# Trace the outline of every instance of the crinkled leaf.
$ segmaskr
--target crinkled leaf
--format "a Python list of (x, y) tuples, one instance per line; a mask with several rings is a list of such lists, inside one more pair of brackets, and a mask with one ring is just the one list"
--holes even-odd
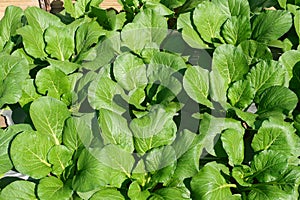
[(17, 102), (20, 98), (22, 94), (22, 87), (20, 87), (23, 83), (28, 75), (29, 71), (26, 59), (11, 56), (4, 54), (0, 54), (0, 108), (5, 104), (12, 104), (17, 103)]
[(260, 14), (254, 18), (252, 25), (252, 39), (256, 40), (256, 41), (265, 43), (269, 43), (269, 42), (277, 39), (283, 35), (291, 28), (292, 24), (292, 17), (290, 13), (286, 11), (280, 10), (274, 10), (272, 11), (266, 11)]
[(263, 182), (268, 182), (273, 181), (279, 178), (280, 176), (287, 168), (288, 167), (287, 156), (283, 154), (276, 151), (268, 150), (264, 151), (263, 151), (258, 154), (254, 156), (253, 160), (251, 163), (251, 167), (254, 172), (254, 174), (250, 177), (255, 177), (258, 181)]
[(222, 177), (221, 171), (224, 166), (215, 162), (211, 162), (207, 164), (199, 171), (199, 173), (193, 177), (191, 183), (192, 193), (193, 199), (197, 200), (204, 199), (232, 199), (233, 197), (232, 193), (231, 192), (230, 187), (237, 187), (233, 184), (228, 184), (223, 176)]
[(133, 152), (134, 148), (133, 141), (133, 136), (130, 129), (128, 128), (128, 124), (126, 119), (120, 115), (112, 111), (104, 109), (100, 109), (99, 114), (99, 122), (101, 129), (101, 135), (105, 144), (114, 144), (118, 145), (125, 150), (129, 152)]
[(247, 80), (242, 80), (235, 82), (228, 90), (228, 99), (229, 99), (232, 106), (242, 109), (242, 110), (246, 108), (250, 105), (254, 98), (254, 89), (250, 86), (250, 82)]
[(63, 100), (66, 104), (69, 104), (71, 100), (70, 98), (71, 87), (70, 83), (66, 74), (58, 68), (57, 68), (53, 66), (49, 66), (38, 71), (37, 75), (36, 76), (35, 83), (37, 87), (37, 91), (42, 94), (55, 98), (59, 100)]
[[(218, 5), (212, 2), (208, 1), (204, 1), (195, 8), (193, 16), (194, 23), (203, 40), (209, 43), (213, 43), (219, 39), (220, 40), (221, 39), (220, 32), (222, 24), (226, 21), (227, 17), (225, 13), (221, 10)], [(214, 17), (212, 19), (211, 14), (214, 13)]]
[(293, 110), (296, 108), (298, 101), (297, 95), (289, 89), (285, 87), (281, 86), (272, 86), (264, 91), (264, 92), (261, 96), (259, 102), (260, 102), (258, 108), (258, 114), (266, 114), (274, 112), (277, 113), (282, 113), (287, 115)]
[(256, 66), (251, 69), (246, 78), (250, 81), (250, 85), (254, 88), (256, 95), (256, 100), (257, 102), (259, 96), (268, 88), (272, 86), (281, 85), (285, 85), (287, 81), (286, 79), (286, 75), (287, 73), (285, 69), (279, 62), (273, 61), (260, 61)]
[(0, 199), (6, 200), (11, 199), (21, 199), (32, 200), (36, 200), (37, 198), (35, 194), (35, 183), (27, 181), (19, 180), (20, 181), (15, 181), (6, 186), (1, 192), (0, 195)]
[(240, 17), (232, 17), (227, 20), (222, 27), (221, 32), (222, 35), (226, 43), (229, 44), (237, 45), (251, 37), (251, 26), (249, 18), (245, 17), (246, 16), (242, 16)]
[(53, 176), (49, 177), (48, 177), (41, 179), (37, 187), (37, 193), (39, 198), (42, 199), (56, 199), (67, 200), (71, 198), (73, 192), (69, 183), (64, 183), (59, 179)]
[(63, 27), (51, 26), (50, 27), (46, 29), (44, 39), (45, 37), (46, 47), (46, 52), (51, 55), (51, 57), (64, 61), (64, 60), (68, 60), (74, 52), (75, 47), (73, 35), (72, 35), (67, 27)]
[(118, 56), (114, 62), (113, 73), (114, 71), (114, 76), (120, 86), (129, 91), (134, 89), (140, 86), (146, 85), (148, 81), (146, 75), (146, 67), (143, 62), (143, 60), (134, 55), (130, 53), (125, 53), (119, 56)]
[(33, 123), (36, 129), (37, 130), (42, 134), (49, 136), (54, 143), (58, 145), (61, 143), (62, 139), (62, 133), (65, 120), (70, 116), (70, 112), (68, 110), (67, 106), (62, 102), (56, 99), (49, 97), (41, 97), (33, 102), (31, 105), (30, 110), (30, 115)]
[(57, 145), (53, 147), (52, 147), (49, 152), (47, 157), (50, 164), (51, 162), (52, 166), (52, 173), (56, 174), (58, 176), (64, 171), (67, 166), (71, 164), (72, 161), (71, 161), (73, 153), (73, 152), (66, 147), (66, 146), (61, 145)]
[(106, 188), (104, 189), (103, 189), (95, 193), (90, 199), (91, 200), (105, 199), (106, 200), (125, 200), (125, 197), (120, 193), (121, 192), (113, 188)]
[(271, 51), (266, 44), (260, 43), (253, 40), (248, 40), (241, 42), (238, 47), (239, 49), (240, 47), (246, 56), (248, 61), (249, 66), (251, 64), (253, 64), (262, 60), (272, 60), (273, 58)]
[(11, 145), (11, 158), (15, 168), (23, 174), (26, 174), (34, 178), (41, 178), (47, 176), (51, 171), (51, 165), (47, 159), (47, 155), (50, 149), (54, 144), (50, 138), (50, 137), (39, 132), (31, 131), (26, 131), (16, 136)]
[(190, 66), (186, 71), (183, 80), (183, 84), (184, 88), (188, 95), (198, 103), (205, 105), (208, 107), (212, 108), (212, 102), (208, 100), (209, 90), (209, 71), (198, 66)]

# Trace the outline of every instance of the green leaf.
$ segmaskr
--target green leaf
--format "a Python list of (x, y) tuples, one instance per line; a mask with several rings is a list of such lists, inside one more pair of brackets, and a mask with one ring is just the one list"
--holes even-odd
[(150, 192), (148, 190), (144, 190), (142, 191), (140, 186), (137, 181), (135, 181), (131, 183), (128, 190), (128, 197), (132, 200), (148, 200), (146, 199), (150, 196)]
[(62, 174), (66, 167), (72, 163), (71, 159), (72, 159), (73, 152), (66, 147), (66, 146), (61, 145), (57, 145), (53, 147), (52, 147), (49, 152), (47, 157), (50, 164), (51, 162), (52, 166), (52, 173), (56, 174), (58, 176)]
[(45, 42), (47, 43), (46, 48), (46, 52), (51, 55), (52, 58), (56, 58), (56, 59), (64, 61), (64, 60), (68, 60), (74, 52), (75, 47), (73, 35), (72, 34), (71, 35), (69, 30), (66, 26), (64, 27), (50, 26), (50, 27), (46, 29), (44, 39), (45, 37)]
[(107, 9), (103, 9), (96, 7), (92, 7), (89, 16), (92, 17), (96, 18), (99, 25), (103, 27), (106, 30), (115, 30), (117, 17), (116, 16), (116, 11), (114, 10)]
[(29, 7), (24, 11), (28, 24), (33, 27), (37, 30), (42, 30), (43, 33), (49, 26), (61, 27), (64, 25), (57, 16), (54, 15), (49, 13), (44, 10), (37, 7)]
[(212, 108), (212, 102), (208, 100), (209, 90), (209, 71), (198, 66), (192, 66), (187, 69), (183, 78), (183, 84), (184, 88), (188, 95), (198, 103), (205, 105), (208, 107)]
[(287, 115), (291, 114), (289, 113), (296, 108), (298, 101), (296, 94), (289, 89), (285, 87), (281, 86), (274, 86), (265, 90), (263, 94), (261, 96), (259, 102), (260, 102), (258, 108), (258, 114), (266, 114), (274, 112), (277, 113), (282, 113)]
[(269, 185), (261, 185), (253, 187), (248, 196), (248, 199), (250, 200), (267, 199), (265, 198), (271, 199), (282, 200), (286, 200), (287, 198), (287, 193), (286, 193), (275, 186)]
[(169, 145), (175, 140), (176, 134), (177, 129), (175, 124), (172, 119), (175, 113), (166, 110), (161, 106), (156, 105), (152, 107), (149, 113), (142, 117), (133, 119), (130, 124), (130, 128), (134, 135), (134, 142), (137, 152), (142, 153), (142, 154), (153, 148), (165, 145)]
[(73, 180), (72, 188), (78, 192), (87, 192), (98, 188), (102, 186), (109, 185), (112, 187), (121, 187), (122, 182), (127, 179), (126, 175), (124, 173), (114, 169), (105, 165), (101, 162), (95, 157), (99, 154), (99, 150), (93, 149), (84, 149), (80, 155), (77, 164), (77, 172)]
[(271, 41), (276, 40), (286, 33), (291, 27), (292, 25), (292, 17), (290, 13), (286, 11), (280, 10), (274, 10), (272, 11), (266, 11), (260, 14), (254, 18), (252, 25), (252, 39), (256, 40), (256, 41), (264, 43), (268, 43)]
[(35, 184), (32, 182), (20, 180), (19, 181), (15, 181), (6, 186), (1, 192), (0, 197), (0, 199), (6, 200), (11, 199), (21, 199), (32, 200), (36, 200), (37, 198), (35, 195)]
[(229, 164), (232, 166), (236, 165), (240, 165), (243, 162), (244, 158), (244, 143), (243, 139), (244, 133), (238, 132), (237, 130), (233, 129), (227, 129), (221, 134), (221, 138), (223, 147), (227, 154), (229, 159)]
[(20, 99), (19, 100), (20, 105), (23, 107), (27, 104), (28, 104), (42, 96), (37, 93), (34, 83), (34, 80), (32, 79), (26, 79), (24, 83), (23, 82), (22, 91), (22, 95)]
[(37, 131), (38, 131), (42, 134), (49, 136), (53, 142), (57, 145), (61, 144), (62, 138), (62, 132), (64, 124), (64, 122), (70, 115), (66, 105), (62, 102), (53, 98), (49, 97), (42, 97), (37, 100), (36, 100), (31, 104), (30, 111), (30, 115), (33, 123)]
[(48, 177), (41, 179), (37, 187), (37, 193), (39, 198), (42, 199), (56, 199), (67, 200), (71, 198), (73, 192), (71, 188), (70, 184), (67, 183), (65, 184), (59, 179), (53, 176), (52, 177)]
[(90, 199), (91, 200), (105, 199), (106, 200), (125, 200), (125, 197), (117, 190), (113, 188), (105, 188), (107, 189), (103, 189), (95, 193)]
[(251, 167), (254, 172), (254, 174), (250, 176), (255, 178), (260, 182), (268, 182), (273, 181), (279, 178), (282, 173), (284, 173), (288, 166), (287, 157), (286, 155), (280, 153), (275, 151), (267, 150), (268, 151), (263, 151), (260, 153), (254, 156), (253, 160), (251, 163)]
[(255, 100), (258, 101), (258, 97), (268, 88), (272, 86), (280, 86), (285, 85), (287, 81), (286, 78), (287, 73), (285, 69), (279, 62), (273, 61), (260, 61), (256, 66), (251, 69), (247, 76), (247, 80), (249, 80), (251, 85), (254, 89), (256, 94)]
[(70, 104), (70, 99), (71, 86), (67, 76), (64, 72), (57, 68), (53, 66), (49, 66), (38, 71), (38, 72), (36, 76), (35, 83), (37, 87), (37, 91), (42, 94), (55, 98), (59, 100), (63, 100), (66, 104)]
[(293, 155), (298, 156), (299, 152), (297, 152), (297, 148), (298, 146), (297, 144), (300, 140), (300, 139), (295, 133), (296, 130), (294, 128), (291, 124), (271, 118), (268, 121), (264, 121), (262, 125), (257, 132), (254, 137), (251, 145), (254, 151), (256, 152), (266, 150), (272, 150), (280, 152), (287, 156), (289, 156)]
[(27, 54), (28, 54), (36, 58), (43, 58), (47, 57), (47, 55), (44, 50), (45, 49), (45, 45), (44, 41), (43, 32), (41, 29), (37, 29), (34, 27), (30, 25), (27, 25), (17, 30), (17, 33), (21, 35), (23, 40), (24, 48)]
[(226, 92), (227, 94), (228, 85), (227, 81), (223, 76), (222, 77), (218, 71), (211, 71), (209, 75), (210, 75), (210, 87), (211, 85), (210, 91), (211, 97), (213, 100), (222, 104), (225, 104), (226, 100), (227, 102)]
[(293, 69), (296, 63), (299, 62), (300, 62), (300, 50), (289, 50), (291, 51), (284, 52), (279, 59), (279, 61), (282, 65), (286, 67), (287, 70), (289, 75), (289, 79), (291, 79), (293, 76)]
[(16, 169), (23, 174), (26, 174), (34, 178), (38, 179), (47, 176), (51, 171), (51, 164), (47, 160), (47, 155), (50, 149), (54, 144), (49, 137), (39, 132), (31, 131), (26, 131), (16, 136), (14, 140), (12, 141), (10, 153), (11, 153), (11, 159)]
[(249, 18), (244, 16), (240, 16), (242, 17), (232, 17), (227, 20), (222, 27), (221, 32), (222, 35), (226, 43), (229, 44), (237, 45), (251, 37), (251, 26)]
[(239, 48), (243, 51), (247, 58), (249, 66), (251, 64), (252, 64), (256, 63), (262, 60), (272, 60), (273, 58), (271, 51), (266, 44), (260, 43), (253, 40), (247, 40), (242, 42), (241, 42), (238, 47)]
[(244, 16), (248, 18), (250, 17), (250, 9), (249, 4), (247, 0), (213, 0), (213, 4), (214, 3), (219, 6), (222, 10), (222, 11), (228, 15), (228, 17), (233, 16)]
[(187, 200), (191, 199), (189, 194), (186, 194), (186, 191), (180, 188), (168, 187), (166, 188), (164, 188), (157, 190), (153, 193), (151, 193), (151, 198), (150, 196), (149, 200), (172, 200), (174, 199)]
[(81, 67), (80, 65), (72, 62), (66, 61), (62, 61), (51, 59), (48, 58), (47, 60), (50, 64), (50, 66), (56, 68), (60, 70), (66, 74), (69, 74), (73, 72)]
[[(194, 23), (198, 31), (205, 42), (212, 43), (221, 39), (220, 33), (222, 24), (226, 21), (227, 17), (225, 13), (222, 12), (221, 8), (216, 4), (212, 2), (208, 1), (204, 1), (197, 6), (194, 11), (193, 17)], [(214, 13), (214, 17), (212, 18), (210, 13)]]
[(20, 98), (22, 94), (22, 87), (19, 87), (22, 85), (29, 73), (29, 71), (27, 63), (25, 59), (19, 58), (4, 54), (0, 54), (0, 75), (1, 73), (0, 82), (0, 107), (1, 109), (4, 104), (12, 104), (17, 103), (17, 102)]
[(229, 99), (232, 106), (242, 109), (242, 110), (248, 107), (252, 102), (254, 98), (254, 89), (250, 86), (250, 82), (247, 80), (242, 80), (235, 82), (228, 90), (228, 99)]
[(110, 110), (115, 112), (119, 114), (125, 113), (125, 109), (121, 106), (117, 104), (120, 102), (114, 102), (116, 96), (121, 96), (124, 92), (123, 90), (117, 83), (106, 77), (103, 77), (100, 73), (96, 78), (90, 85), (89, 89), (88, 90), (88, 98), (89, 102), (92, 107), (93, 108), (99, 110), (102, 108)]
[[(7, 42), (11, 40), (11, 37), (17, 34), (16, 31), (16, 30), (22, 26), (22, 22), (21, 20), (23, 15), (23, 11), (21, 8), (14, 6), (8, 6), (5, 11), (4, 15), (0, 22), (0, 36), (1, 40), (5, 40), (4, 41), (3, 45)], [(4, 46), (0, 46), (1, 51), (3, 47)]]
[(248, 177), (251, 176), (253, 174), (252, 169), (247, 165), (237, 165), (239, 166), (234, 166), (232, 170), (232, 176), (241, 186), (245, 186), (247, 187), (252, 185), (251, 182), (252, 180)]
[(299, 39), (299, 43), (300, 41), (300, 10), (297, 10), (295, 15), (294, 18), (294, 23), (295, 29)]
[(112, 111), (104, 109), (100, 109), (99, 114), (99, 124), (101, 128), (101, 135), (103, 139), (104, 144), (114, 144), (118, 145), (123, 149), (129, 152), (133, 152), (134, 148), (133, 141), (133, 135), (128, 127), (128, 124), (126, 119), (120, 115)]
[(221, 174), (221, 170), (226, 166), (219, 164), (215, 162), (210, 162), (203, 167), (196, 176), (193, 177), (191, 182), (191, 186), (193, 199), (197, 200), (204, 199), (230, 199), (234, 198), (230, 190), (231, 187), (236, 187), (236, 185), (234, 184), (228, 184), (225, 179)]
[(114, 62), (113, 73), (114, 71), (114, 76), (120, 86), (128, 91), (129, 91), (141, 86), (146, 85), (148, 81), (146, 75), (146, 67), (143, 62), (143, 60), (134, 55), (130, 53), (124, 53), (117, 57), (115, 61)]
[(300, 62), (299, 62), (294, 66), (293, 71), (293, 76), (291, 80), (290, 81), (289, 85), (290, 89), (296, 93), (299, 99), (300, 95), (300, 90), (299, 92), (298, 88), (300, 84)]
[(243, 79), (243, 76), (248, 72), (249, 68), (247, 60), (245, 56), (242, 51), (238, 48), (232, 45), (226, 44), (220, 46), (214, 51), (213, 55), (213, 59), (212, 70), (215, 71), (219, 72), (219, 73), (225, 80), (227, 84), (231, 83), (235, 81)]
[(180, 32), (181, 29), (182, 36), (184, 40), (187, 44), (193, 48), (197, 48), (200, 49), (208, 47), (200, 37), (200, 36), (196, 30), (194, 28), (192, 22), (192, 14), (193, 13), (190, 12), (186, 13), (180, 14), (177, 20), (177, 28)]

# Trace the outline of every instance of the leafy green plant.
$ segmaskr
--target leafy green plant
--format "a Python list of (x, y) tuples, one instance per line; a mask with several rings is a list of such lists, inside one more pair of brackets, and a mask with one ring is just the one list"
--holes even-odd
[[(0, 199), (130, 199), (143, 200), (172, 199), (294, 199), (299, 199), (300, 170), (299, 159), (300, 154), (299, 81), (300, 54), (299, 1), (204, 0), (200, 1), (121, 1), (125, 11), (105, 10), (98, 7), (100, 0), (79, 0), (74, 4), (69, 0), (65, 2), (65, 11), (55, 16), (33, 6), (25, 10), (12, 6), (8, 7), (0, 23), (0, 109), (12, 109), (14, 124), (0, 131), (0, 186)], [(4, 175), (11, 170), (30, 176), (26, 180)]]

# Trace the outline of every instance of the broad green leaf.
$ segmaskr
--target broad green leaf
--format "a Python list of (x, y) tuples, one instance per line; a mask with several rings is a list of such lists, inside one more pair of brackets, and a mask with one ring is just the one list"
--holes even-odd
[(113, 31), (111, 30), (115, 30), (117, 17), (116, 12), (116, 10), (111, 9), (102, 9), (98, 7), (93, 7), (92, 6), (91, 11), (89, 14), (90, 17), (93, 17), (97, 19), (97, 21), (101, 27), (102, 27), (106, 30)]
[(6, 186), (1, 192), (0, 195), (0, 199), (6, 200), (11, 199), (21, 199), (32, 200), (36, 200), (37, 198), (35, 194), (35, 183), (27, 181), (19, 180), (20, 181), (15, 181)]
[(99, 124), (101, 128), (101, 135), (103, 139), (104, 144), (114, 144), (118, 145), (123, 149), (129, 152), (133, 152), (134, 148), (133, 141), (133, 136), (130, 129), (128, 128), (128, 124), (126, 119), (120, 115), (112, 111), (104, 109), (100, 109), (99, 114)]
[(53, 98), (49, 97), (41, 97), (33, 102), (30, 107), (30, 115), (33, 123), (37, 131), (46, 136), (49, 136), (53, 142), (57, 145), (61, 144), (62, 138), (62, 133), (65, 120), (70, 116), (70, 114), (68, 110), (66, 105), (62, 102)]
[(148, 81), (146, 75), (146, 67), (143, 62), (143, 60), (134, 55), (130, 53), (124, 53), (117, 57), (115, 61), (114, 62), (113, 73), (114, 71), (114, 76), (120, 86), (128, 91), (129, 91), (141, 86), (146, 85)]
[(47, 176), (51, 171), (51, 164), (47, 160), (47, 155), (50, 149), (54, 144), (50, 138), (50, 137), (39, 132), (33, 131), (26, 131), (16, 136), (14, 140), (12, 141), (10, 153), (11, 153), (11, 159), (16, 169), (23, 174), (26, 174), (34, 178), (38, 179)]
[(256, 63), (262, 60), (272, 60), (273, 58), (271, 51), (266, 44), (260, 43), (253, 40), (247, 40), (242, 42), (241, 42), (238, 47), (239, 48), (243, 51), (247, 58), (249, 66), (251, 64), (252, 64)]
[(251, 81), (250, 82), (250, 85), (254, 88), (256, 95), (255, 94), (256, 102), (258, 98), (268, 87), (279, 85), (277, 86), (285, 85), (287, 81), (286, 78), (287, 73), (286, 70), (279, 62), (275, 61), (260, 61), (256, 66), (251, 69), (247, 76), (247, 80)]
[(46, 47), (46, 52), (51, 55), (52, 58), (55, 58), (62, 61), (67, 60), (69, 59), (74, 52), (75, 47), (73, 35), (71, 34), (70, 33), (68, 28), (64, 27), (50, 26), (50, 27), (46, 29), (44, 39), (45, 37)]
[(149, 200), (172, 200), (174, 199), (187, 200), (191, 199), (189, 194), (186, 194), (186, 191), (180, 188), (168, 187), (167, 188), (163, 188), (155, 191), (156, 192), (151, 193), (151, 198), (150, 196)]
[(257, 152), (265, 150), (272, 150), (280, 152), (286, 155), (286, 156), (290, 156), (293, 155), (298, 156), (299, 152), (297, 152), (297, 147), (298, 147), (297, 143), (300, 142), (300, 138), (295, 134), (295, 130), (296, 131), (292, 125), (288, 123), (279, 121), (280, 120), (274, 120), (272, 117), (269, 121), (264, 121), (262, 125), (254, 136), (251, 145), (254, 151)]
[(72, 188), (79, 192), (87, 192), (98, 188), (102, 186), (109, 185), (112, 187), (121, 187), (121, 185), (127, 178), (125, 174), (110, 167), (105, 165), (95, 157), (99, 154), (99, 150), (93, 149), (84, 149), (80, 155), (77, 164), (77, 172), (73, 180)]
[(228, 110), (233, 109), (235, 113), (238, 117), (239, 118), (245, 122), (246, 122), (248, 126), (253, 127), (255, 127), (255, 123), (256, 119), (258, 116), (258, 115), (248, 111), (243, 111), (237, 108), (233, 107), (232, 108), (228, 108), (230, 109)]
[(294, 91), (297, 95), (299, 99), (300, 96), (300, 92), (298, 88), (299, 88), (300, 82), (300, 61), (296, 64), (295, 65), (293, 69), (293, 76), (291, 80), (290, 81), (289, 85), (290, 89)]
[(23, 82), (22, 91), (22, 95), (20, 99), (19, 100), (20, 105), (23, 107), (35, 100), (39, 98), (41, 95), (37, 93), (34, 83), (34, 80), (32, 79), (26, 79), (24, 83)]
[(300, 62), (300, 50), (291, 50), (282, 54), (280, 58), (279, 57), (279, 61), (287, 70), (289, 75), (289, 79), (291, 79), (293, 76), (293, 69), (296, 63), (299, 62)]
[(251, 182), (252, 181), (251, 178), (249, 178), (253, 173), (251, 168), (247, 165), (237, 165), (239, 166), (234, 166), (232, 170), (232, 177), (242, 186), (250, 186), (252, 185)]
[(61, 145), (57, 145), (53, 147), (52, 147), (49, 152), (47, 157), (50, 164), (51, 162), (52, 166), (52, 173), (56, 174), (58, 176), (62, 174), (66, 167), (72, 163), (71, 159), (72, 159), (73, 152), (66, 147), (66, 146)]
[(275, 186), (269, 185), (259, 185), (254, 187), (253, 187), (249, 194), (247, 199), (252, 200), (256, 200), (271, 199), (282, 200), (286, 200), (288, 194), (281, 190)]
[(29, 71), (27, 63), (25, 59), (19, 58), (4, 54), (0, 54), (0, 107), (1, 109), (4, 104), (12, 104), (17, 103), (17, 102), (20, 98), (22, 94), (22, 87), (19, 87), (22, 85), (29, 73)]
[(144, 89), (144, 87), (140, 87), (133, 90), (128, 93), (129, 98), (128, 103), (133, 105), (137, 108), (142, 110), (146, 108), (145, 107), (141, 105), (144, 101), (146, 97)]
[(9, 126), (4, 132), (1, 128), (0, 131), (0, 177), (5, 173), (9, 171), (9, 170), (13, 168), (12, 162), (11, 162), (9, 154), (9, 150), (10, 144), (15, 135), (26, 130), (31, 130), (31, 128), (29, 125), (25, 124), (20, 124), (16, 125), (13, 125)]
[(124, 26), (121, 33), (122, 39), (125, 46), (136, 52), (142, 51), (141, 50), (150, 44), (156, 44), (158, 47), (167, 35), (167, 23), (163, 16), (160, 15), (151, 9), (144, 9), (137, 14), (134, 18), (133, 23), (130, 23)]
[(177, 20), (177, 28), (180, 32), (181, 29), (182, 36), (184, 40), (187, 44), (193, 48), (197, 48), (200, 49), (208, 47), (200, 37), (199, 33), (194, 29), (191, 18), (192, 18), (192, 14), (193, 13), (190, 12), (186, 13), (180, 14)]
[(27, 25), (17, 30), (17, 33), (21, 35), (23, 40), (24, 48), (26, 52), (27, 53), (32, 56), (36, 58), (43, 58), (47, 57), (47, 55), (44, 50), (45, 49), (45, 45), (43, 36), (43, 32), (41, 29), (37, 29), (34, 27), (30, 25)]
[(237, 130), (228, 128), (230, 129), (225, 130), (221, 135), (221, 138), (223, 147), (227, 154), (229, 159), (229, 164), (232, 166), (236, 165), (240, 165), (243, 162), (244, 158), (244, 143), (243, 139), (244, 133), (242, 132), (238, 132)]
[(184, 88), (188, 95), (198, 103), (205, 105), (208, 107), (212, 108), (212, 102), (208, 100), (209, 92), (209, 71), (198, 66), (192, 66), (187, 69), (183, 78), (183, 84)]
[[(119, 114), (125, 113), (125, 109), (120, 105), (121, 101), (120, 99), (116, 99), (117, 96), (121, 96), (124, 92), (120, 86), (117, 83), (106, 77), (102, 77), (101, 75), (98, 75), (95, 80), (90, 85), (88, 91), (88, 98), (89, 102), (92, 107), (93, 108), (99, 110), (102, 108), (110, 110), (115, 112)], [(117, 101), (119, 102), (114, 102)]]
[(144, 5), (145, 8), (149, 8), (153, 9), (156, 13), (160, 13), (161, 15), (166, 16), (174, 14), (174, 13), (170, 8), (159, 2), (153, 1), (146, 1)]
[(212, 70), (215, 71), (219, 72), (219, 73), (225, 80), (227, 84), (229, 84), (235, 81), (243, 79), (243, 76), (248, 72), (249, 68), (247, 60), (243, 52), (238, 48), (232, 45), (226, 44), (219, 46), (214, 52), (213, 57)]
[(225, 104), (226, 100), (227, 102), (226, 92), (227, 94), (228, 85), (227, 81), (223, 76), (222, 77), (218, 71), (211, 71), (209, 75), (210, 75), (210, 87), (211, 85), (210, 91), (211, 97), (213, 100), (222, 104)]
[[(217, 42), (221, 39), (220, 32), (222, 24), (226, 21), (227, 17), (225, 13), (223, 13), (221, 8), (219, 8), (219, 6), (212, 2), (208, 1), (204, 1), (197, 6), (194, 11), (193, 18), (194, 23), (198, 31), (205, 42), (212, 43)], [(210, 13), (214, 13), (214, 17), (212, 18)]]
[(135, 181), (131, 183), (128, 189), (128, 197), (132, 200), (148, 200), (146, 199), (150, 196), (150, 192), (147, 190), (143, 190), (142, 192), (140, 185), (139, 186), (138, 182)]
[(288, 164), (287, 160), (287, 156), (283, 154), (276, 151), (268, 150), (267, 151), (263, 151), (258, 154), (254, 156), (253, 160), (251, 163), (251, 167), (254, 172), (254, 174), (250, 176), (253, 178), (255, 177), (259, 182), (268, 182), (273, 181), (279, 178), (282, 173), (284, 173), (287, 168)]
[(34, 65), (34, 59), (27, 54), (24, 49), (18, 49), (11, 53), (12, 56), (17, 57), (18, 57), (26, 59), (26, 60), (29, 65), (30, 70), (31, 69), (37, 66)]
[(106, 166), (111, 168), (120, 173), (124, 174), (128, 177), (131, 177), (130, 173), (133, 168), (135, 161), (134, 157), (133, 156), (130, 152), (124, 150), (117, 145), (109, 144), (111, 145), (107, 145), (96, 155), (98, 160)]
[(170, 144), (175, 140), (177, 128), (173, 120), (174, 112), (165, 110), (162, 106), (156, 106), (152, 107), (149, 113), (142, 117), (133, 119), (130, 124), (130, 128), (134, 135), (134, 141), (135, 147), (138, 153), (142, 153), (142, 154), (151, 149), (157, 147)]
[(16, 35), (16, 30), (22, 26), (22, 21), (21, 21), (23, 14), (23, 12), (21, 8), (14, 6), (8, 6), (5, 11), (4, 15), (0, 22), (0, 36), (1, 40), (4, 40), (3, 46), (1, 44), (0, 47), (1, 51), (5, 43), (10, 40), (12, 36)]
[(51, 67), (52, 67), (56, 68), (60, 70), (66, 74), (69, 74), (73, 72), (81, 67), (80, 65), (72, 62), (66, 61), (61, 61), (53, 59), (48, 59), (46, 60), (50, 63)]
[(262, 114), (266, 114), (274, 112), (277, 113), (282, 113), (288, 115), (289, 115), (290, 112), (296, 108), (298, 101), (297, 95), (289, 89), (285, 87), (281, 86), (272, 86), (264, 91), (264, 92), (261, 96), (259, 102), (258, 111), (257, 113), (261, 115)]
[(160, 1), (162, 4), (171, 9), (172, 9), (182, 6), (185, 2), (185, 0), (164, 0)]
[(228, 90), (228, 99), (229, 99), (232, 106), (242, 109), (242, 110), (248, 107), (252, 102), (254, 98), (254, 89), (250, 86), (250, 82), (247, 80), (241, 80), (234, 83), (233, 84)]
[(110, 200), (125, 200), (125, 197), (120, 193), (121, 192), (113, 188), (105, 188), (107, 189), (103, 189), (95, 193), (90, 199), (91, 200), (97, 200), (101, 199)]
[(44, 10), (37, 7), (29, 7), (24, 11), (25, 13), (25, 14), (28, 24), (38, 31), (40, 31), (44, 32), (49, 26), (61, 27), (64, 25), (58, 17), (54, 15), (49, 13)]
[(227, 183), (224, 177), (222, 176), (221, 171), (224, 166), (215, 162), (210, 162), (203, 167), (196, 176), (193, 177), (191, 182), (191, 186), (193, 199), (197, 200), (204, 199), (231, 199), (234, 197), (233, 196), (230, 189), (231, 187), (235, 188), (236, 186), (235, 184), (231, 184)]
[(274, 10), (272, 11), (266, 11), (256, 16), (255, 17), (252, 24), (252, 39), (257, 40), (255, 41), (266, 43), (268, 44), (269, 42), (277, 39), (283, 35), (291, 28), (292, 24), (292, 17), (290, 13), (286, 11), (280, 10)]
[(294, 18), (294, 24), (296, 32), (299, 38), (299, 43), (300, 41), (300, 10), (297, 10), (295, 15)]
[(76, 31), (76, 40), (75, 38), (76, 44), (76, 50), (78, 58), (75, 59), (79, 60), (82, 60), (89, 52), (91, 48), (94, 44), (98, 43), (99, 39), (100, 36), (105, 34), (104, 30), (101, 28), (97, 22), (93, 21), (94, 22), (90, 22), (82, 24)]
[(245, 17), (246, 16), (236, 17), (235, 16), (230, 18), (224, 23), (221, 30), (221, 34), (227, 44), (231, 44), (236, 45), (240, 44), (241, 42), (247, 40), (251, 35), (251, 26), (249, 18)]
[(71, 198), (73, 192), (69, 183), (64, 183), (59, 179), (53, 176), (49, 177), (48, 177), (41, 179), (37, 187), (37, 193), (39, 198), (42, 199), (56, 199), (67, 200)]
[(247, 0), (213, 0), (212, 2), (214, 3), (221, 8), (223, 12), (227, 14), (228, 17), (233, 16), (244, 16), (248, 18), (250, 17), (250, 8), (249, 4)]
[(71, 86), (66, 74), (58, 68), (57, 68), (53, 66), (49, 66), (38, 71), (38, 72), (36, 76), (35, 83), (37, 87), (37, 91), (42, 94), (45, 95), (55, 98), (59, 100), (63, 100), (66, 104), (70, 104), (71, 99), (70, 98)]

